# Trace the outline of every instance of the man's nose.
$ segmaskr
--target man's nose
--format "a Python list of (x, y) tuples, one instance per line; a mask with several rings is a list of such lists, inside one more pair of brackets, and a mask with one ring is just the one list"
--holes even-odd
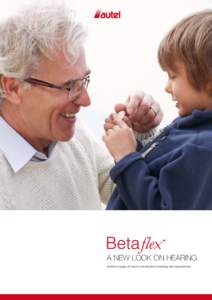
[(90, 105), (91, 103), (90, 97), (87, 90), (85, 89), (83, 89), (81, 94), (77, 100), (76, 103), (81, 106), (86, 107)]

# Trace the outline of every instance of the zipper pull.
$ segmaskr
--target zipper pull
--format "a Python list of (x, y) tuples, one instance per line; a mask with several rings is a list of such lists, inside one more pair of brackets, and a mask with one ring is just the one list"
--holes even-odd
[(150, 147), (141, 154), (141, 157), (144, 159), (150, 152), (156, 148), (159, 144), (158, 142), (154, 142), (151, 146), (150, 144)]

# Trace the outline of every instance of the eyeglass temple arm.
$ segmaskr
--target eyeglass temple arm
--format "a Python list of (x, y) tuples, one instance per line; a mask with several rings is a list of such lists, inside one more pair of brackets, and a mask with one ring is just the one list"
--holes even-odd
[(24, 81), (29, 83), (36, 84), (48, 87), (56, 88), (58, 89), (59, 87), (59, 89), (62, 87), (51, 83), (49, 83), (41, 80), (30, 78), (25, 79)]

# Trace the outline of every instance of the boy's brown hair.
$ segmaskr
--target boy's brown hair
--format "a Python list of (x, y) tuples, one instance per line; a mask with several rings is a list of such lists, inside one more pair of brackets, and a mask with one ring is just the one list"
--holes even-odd
[(209, 89), (208, 92), (212, 93), (212, 10), (206, 10), (194, 14), (182, 20), (173, 27), (160, 43), (158, 51), (158, 57), (159, 63), (163, 70), (177, 71), (177, 62), (183, 63), (187, 74), (188, 79), (193, 88), (197, 90)]

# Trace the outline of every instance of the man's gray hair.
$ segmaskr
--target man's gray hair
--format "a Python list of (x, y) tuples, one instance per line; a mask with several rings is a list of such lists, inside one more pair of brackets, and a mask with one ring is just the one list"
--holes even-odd
[[(51, 58), (56, 54), (62, 51), (69, 62), (74, 63), (77, 59), (86, 36), (86, 32), (81, 23), (77, 22), (75, 16), (75, 12), (69, 8), (65, 2), (57, 2), (51, 1), (46, 4), (37, 4), (29, 5), (25, 7), (15, 15), (9, 17), (7, 20), (0, 24), (0, 75), (17, 78), (22, 80), (30, 76), (31, 73), (39, 67), (39, 62), (41, 57), (44, 56)], [(1, 85), (0, 86), (0, 99), (3, 95)]]

